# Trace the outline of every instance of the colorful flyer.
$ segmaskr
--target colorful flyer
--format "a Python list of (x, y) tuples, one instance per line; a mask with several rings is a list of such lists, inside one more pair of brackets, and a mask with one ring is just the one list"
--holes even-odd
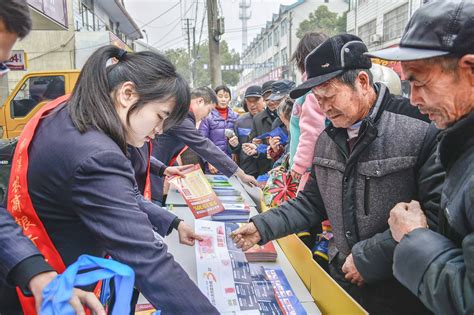
[(252, 278), (249, 266), (242, 251), (238, 250), (229, 250), (225, 223), (202, 220), (195, 220), (195, 232), (203, 236), (204, 240), (197, 243), (195, 247), (196, 254), (197, 276), (198, 288), (208, 297), (210, 301), (218, 310), (222, 314), (232, 314), (236, 312), (249, 315), (260, 314), (258, 304), (252, 286)]
[(230, 233), (240, 225), (235, 223), (226, 223), (202, 220), (195, 220), (195, 232), (203, 236), (203, 240), (195, 245), (198, 287), (208, 298), (221, 314), (257, 314), (280, 315), (305, 315), (306, 312), (291, 288), (287, 279), (280, 268), (270, 269), (248, 263), (244, 253), (236, 247), (230, 237)]
[(196, 219), (212, 215), (224, 211), (224, 208), (221, 202), (216, 195), (202, 171), (199, 165), (194, 165), (194, 167), (184, 170), (185, 177), (174, 176), (169, 179), (169, 182), (175, 185), (194, 215)]

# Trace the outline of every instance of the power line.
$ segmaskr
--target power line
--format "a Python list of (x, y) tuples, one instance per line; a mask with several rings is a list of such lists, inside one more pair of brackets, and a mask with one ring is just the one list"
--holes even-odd
[[(172, 32), (173, 32), (180, 22), (181, 22), (182, 17), (181, 15), (178, 19), (178, 21), (170, 30), (170, 31), (165, 34), (162, 38), (151, 45), (153, 47), (165, 38)], [(186, 16), (186, 15), (190, 10), (192, 7), (192, 3), (187, 10), (183, 15)]]
[(163, 16), (167, 13), (171, 11), (174, 8), (178, 6), (181, 2), (181, 1), (177, 3), (171, 7), (161, 14), (151, 20), (140, 27), (140, 29), (141, 29), (155, 21), (159, 18)]
[(196, 58), (199, 54), (199, 51), (201, 40), (203, 30), (204, 22), (206, 16), (207, 10), (207, 4), (204, 9), (202, 20), (201, 22), (201, 26), (199, 38), (196, 50)]

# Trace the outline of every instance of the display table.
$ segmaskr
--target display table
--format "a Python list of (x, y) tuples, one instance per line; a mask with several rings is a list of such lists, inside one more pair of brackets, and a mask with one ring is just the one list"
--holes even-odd
[[(273, 263), (258, 262), (253, 264), (261, 265), (270, 268), (278, 266), (282, 269), (296, 295), (308, 314), (324, 314), (335, 315), (341, 314), (362, 315), (369, 314), (341, 288), (313, 259), (310, 251), (296, 235), (291, 235), (274, 242), (278, 255), (277, 261)], [(188, 274), (193, 281), (197, 282), (197, 273), (194, 248), (179, 244), (177, 233), (173, 233), (164, 239), (169, 247), (169, 251)], [(167, 203), (168, 209), (184, 220), (190, 225), (194, 226), (194, 217), (181, 196), (175, 188), (171, 187), (168, 194)], [(233, 177), (228, 180), (236, 189), (240, 190), (244, 198), (251, 207), (251, 216), (257, 215), (256, 205), (237, 178)], [(140, 295), (139, 304), (147, 303), (144, 297)]]

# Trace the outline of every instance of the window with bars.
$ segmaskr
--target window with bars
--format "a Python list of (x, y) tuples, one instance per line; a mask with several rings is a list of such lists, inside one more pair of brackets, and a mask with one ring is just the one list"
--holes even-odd
[(369, 42), (371, 35), (377, 34), (376, 33), (376, 19), (373, 20), (363, 25), (361, 25), (358, 29), (358, 35), (366, 45), (369, 45), (370, 42)]
[(404, 29), (408, 21), (408, 3), (405, 4), (385, 14), (384, 13), (383, 26), (383, 40), (387, 41), (401, 37)]
[(278, 51), (274, 56), (273, 59), (273, 67), (275, 68), (280, 66), (280, 56)]
[(282, 49), (280, 53), (281, 55), (281, 61), (283, 66), (287, 65), (288, 63), (288, 56), (286, 48)]
[(281, 37), (285, 35), (286, 35), (287, 31), (287, 20), (285, 20), (281, 22), (280, 26), (281, 32), (280, 30), (280, 35)]

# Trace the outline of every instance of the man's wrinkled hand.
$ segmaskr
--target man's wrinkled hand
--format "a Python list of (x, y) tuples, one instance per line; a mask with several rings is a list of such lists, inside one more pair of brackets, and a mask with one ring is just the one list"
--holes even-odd
[(231, 237), (235, 243), (237, 247), (242, 249), (244, 251), (248, 250), (260, 241), (261, 237), (254, 223), (251, 222), (242, 226), (235, 230), (231, 233)]
[(412, 201), (409, 203), (398, 203), (390, 212), (390, 216), (388, 221), (393, 239), (398, 243), (405, 235), (418, 228), (428, 228), (426, 217), (423, 212), (420, 205), (417, 201)]
[(255, 144), (251, 143), (244, 143), (242, 146), (242, 148), (245, 154), (249, 156), (252, 156), (257, 154), (257, 146)]
[(354, 263), (353, 257), (351, 253), (349, 256), (347, 256), (346, 260), (343, 266), (342, 265), (342, 270), (345, 274), (345, 279), (353, 284), (360, 286), (361, 286), (365, 283), (363, 278), (358, 271)]
[(238, 138), (237, 136), (232, 136), (234, 137), (229, 138), (229, 143), (231, 147), (235, 148), (237, 147), (239, 143)]

